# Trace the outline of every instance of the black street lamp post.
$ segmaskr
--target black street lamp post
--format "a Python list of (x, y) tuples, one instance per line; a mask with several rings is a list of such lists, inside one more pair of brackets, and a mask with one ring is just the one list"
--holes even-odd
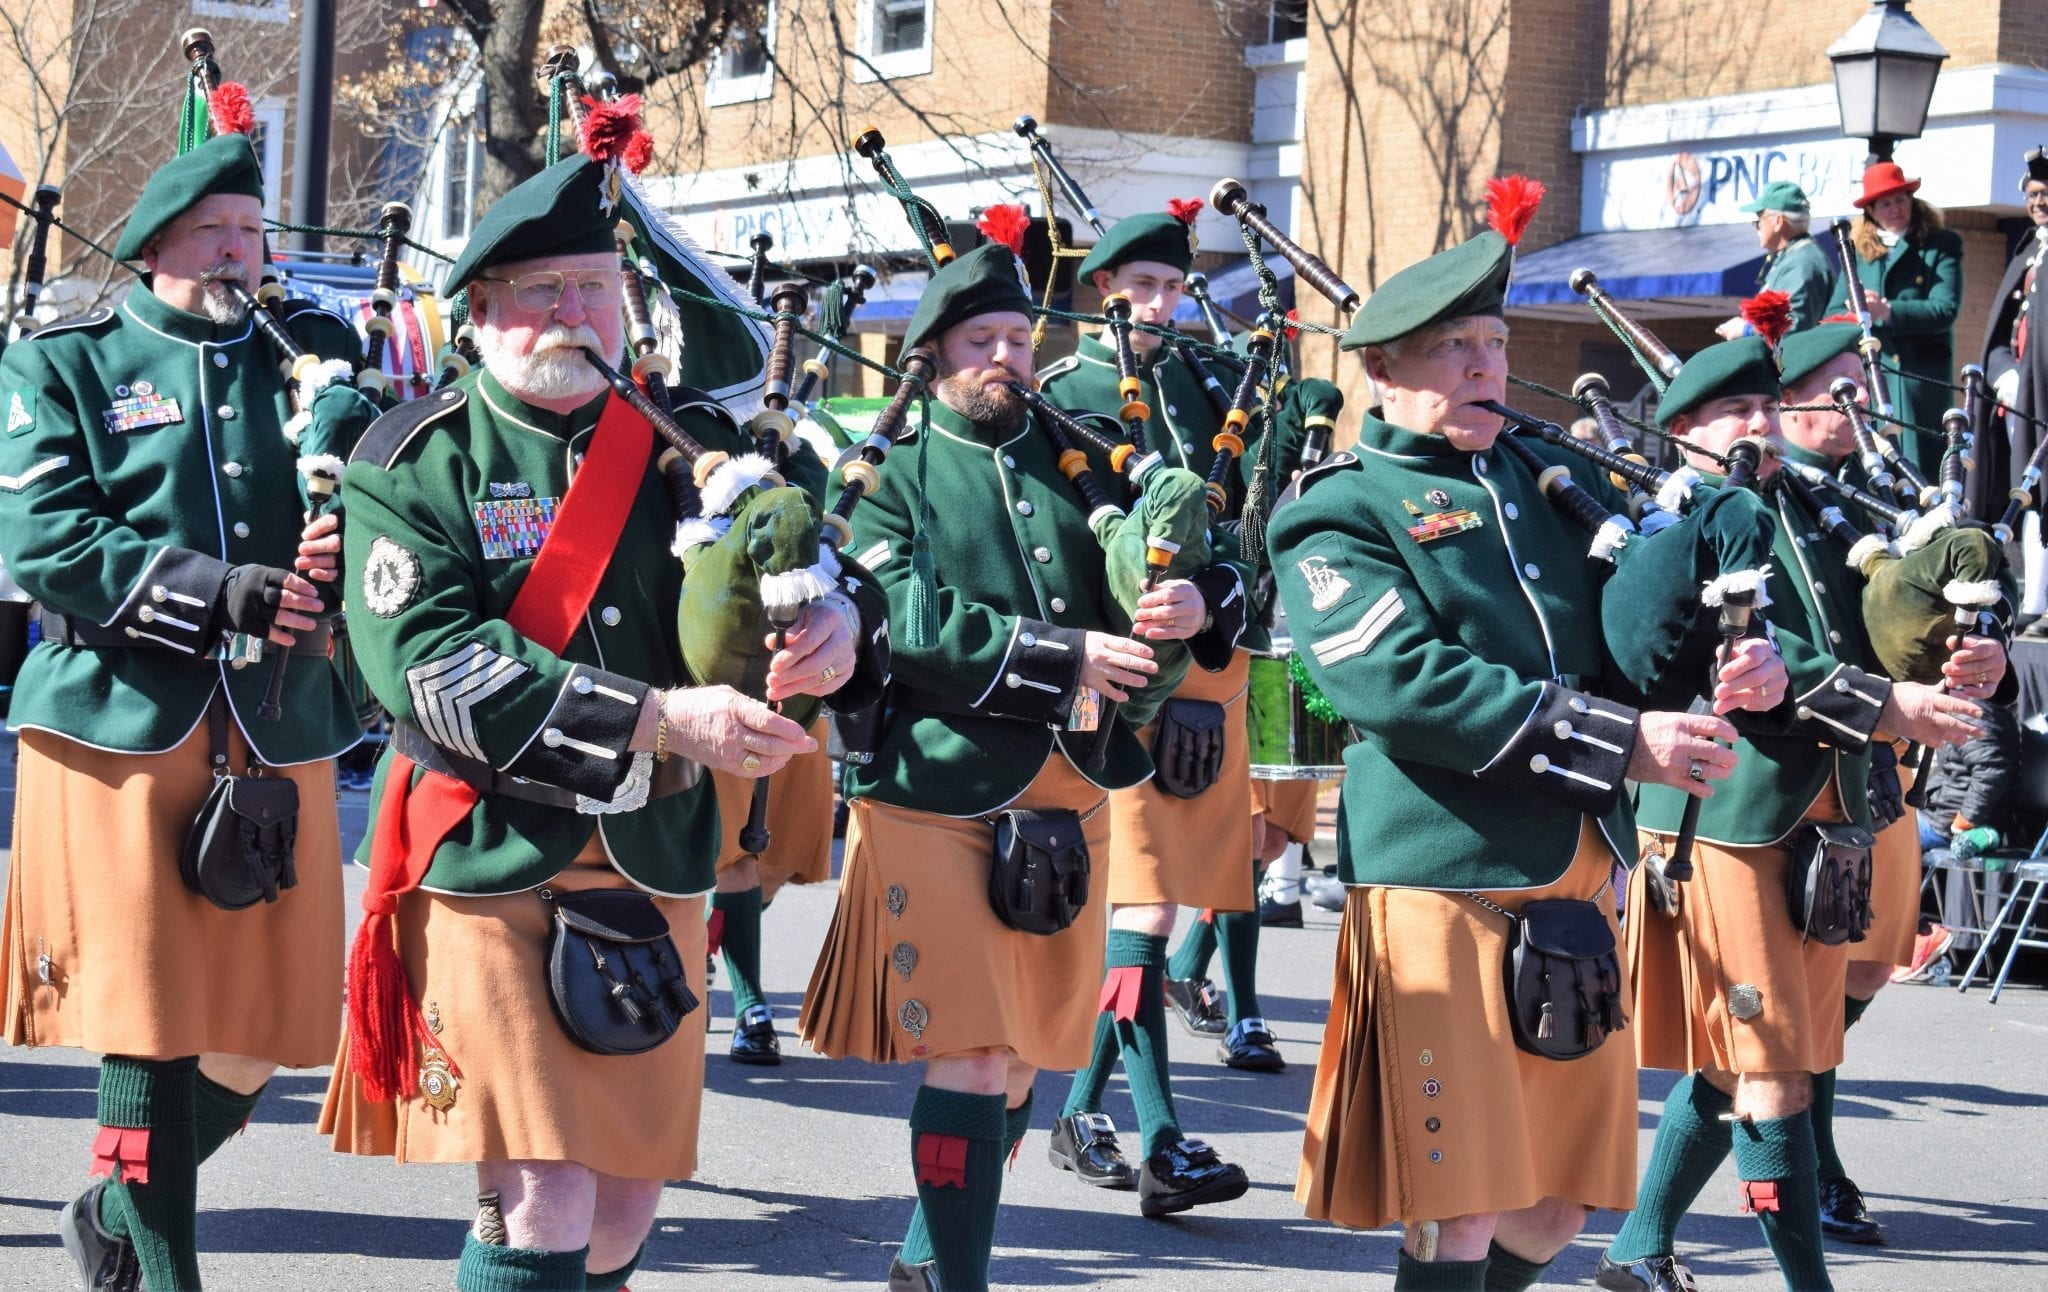
[(1844, 136), (1868, 139), (1872, 162), (1891, 160), (1897, 140), (1918, 138), (1923, 131), (1937, 74), (1948, 53), (1906, 10), (1906, 0), (1873, 0), (1868, 11), (1825, 52), (1833, 67)]

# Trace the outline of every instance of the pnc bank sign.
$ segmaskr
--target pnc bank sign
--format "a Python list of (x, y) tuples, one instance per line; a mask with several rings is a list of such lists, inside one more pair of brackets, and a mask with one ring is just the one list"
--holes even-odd
[(1858, 191), (1864, 148), (1862, 141), (1837, 138), (1804, 143), (1588, 157), (1582, 226), (1587, 232), (1650, 229), (1749, 222), (1753, 216), (1740, 210), (1772, 182), (1789, 179), (1807, 192), (1817, 219), (1851, 212), (1850, 201)]

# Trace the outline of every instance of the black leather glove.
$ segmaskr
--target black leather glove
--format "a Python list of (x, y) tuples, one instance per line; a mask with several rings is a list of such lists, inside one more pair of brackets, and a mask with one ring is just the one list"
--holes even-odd
[(1893, 746), (1880, 741), (1872, 743), (1870, 776), (1867, 791), (1867, 799), (1876, 830), (1881, 830), (1897, 821), (1904, 813), (1903, 789), (1898, 773), (1897, 755)]
[(258, 638), (268, 637), (279, 611), (284, 585), (292, 572), (282, 568), (251, 564), (232, 567), (223, 583), (213, 614), (213, 627), (220, 632), (239, 632)]

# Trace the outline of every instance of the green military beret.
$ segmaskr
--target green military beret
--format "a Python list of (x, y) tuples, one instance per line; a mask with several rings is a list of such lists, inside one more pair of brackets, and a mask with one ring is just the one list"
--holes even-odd
[(1782, 369), (1780, 376), (1781, 387), (1788, 390), (1837, 357), (1853, 351), (1861, 337), (1861, 330), (1855, 323), (1833, 321), (1794, 333), (1782, 342), (1780, 350)]
[(1761, 337), (1749, 336), (1712, 345), (1689, 358), (1662, 397), (1657, 408), (1657, 425), (1667, 427), (1675, 418), (1713, 400), (1748, 394), (1778, 395), (1781, 389), (1777, 366), (1768, 344)]
[(1011, 311), (1030, 317), (1034, 305), (1018, 274), (1018, 262), (1009, 247), (993, 240), (954, 260), (932, 276), (912, 316), (902, 344), (905, 350), (932, 340), (957, 323), (982, 314)]
[(1184, 273), (1192, 267), (1193, 253), (1188, 224), (1166, 211), (1126, 217), (1095, 243), (1076, 271), (1079, 281), (1092, 284), (1092, 275), (1097, 271), (1113, 272), (1121, 265), (1134, 261), (1150, 261), (1168, 265)]
[(1374, 290), (1340, 340), (1340, 349), (1349, 350), (1388, 343), (1430, 325), (1452, 319), (1477, 315), (1501, 317), (1512, 263), (1512, 248), (1498, 233), (1488, 230), (1461, 244), (1398, 272)]
[(1790, 181), (1779, 180), (1768, 184), (1754, 201), (1738, 208), (1744, 213), (1757, 214), (1767, 211), (1782, 212), (1800, 215), (1808, 214), (1810, 210), (1809, 198), (1798, 185)]
[(233, 132), (220, 134), (160, 167), (148, 180), (115, 249), (115, 259), (130, 260), (139, 257), (150, 240), (201, 199), (216, 194), (236, 194), (263, 200), (264, 192), (257, 156), (247, 135)]
[(495, 203), (481, 219), (443, 281), (442, 296), (452, 296), (494, 265), (546, 256), (565, 256), (615, 250), (617, 224), (624, 218), (621, 207), (603, 208), (606, 167), (582, 154), (567, 157), (515, 187)]

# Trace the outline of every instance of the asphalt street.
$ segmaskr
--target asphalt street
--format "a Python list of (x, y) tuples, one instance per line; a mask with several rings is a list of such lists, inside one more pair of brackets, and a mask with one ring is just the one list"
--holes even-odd
[[(879, 1288), (910, 1209), (909, 1111), (915, 1071), (824, 1060), (800, 1049), (789, 1032), (836, 897), (833, 885), (787, 890), (766, 916), (766, 984), (786, 1031), (783, 1067), (742, 1069), (723, 1059), (732, 1017), (728, 993), (715, 989), (699, 1179), (669, 1187), (635, 1291)], [(1993, 1007), (1982, 992), (1904, 985), (1887, 990), (1851, 1036), (1838, 1125), (1844, 1155), (1891, 1236), (1885, 1249), (1831, 1248), (1836, 1286), (1846, 1292), (1928, 1288), (1939, 1292), (2048, 1287), (2048, 1091), (2048, 991), (2014, 986)], [(1065, 1076), (1040, 1077), (1037, 1121), (1007, 1180), (993, 1273), (998, 1286), (1137, 1289), (1346, 1289), (1390, 1287), (1397, 1234), (1348, 1232), (1304, 1219), (1291, 1193), (1336, 941), (1336, 917), (1313, 911), (1305, 930), (1268, 930), (1261, 965), (1263, 1004), (1290, 1067), (1280, 1075), (1234, 1073), (1214, 1061), (1212, 1046), (1172, 1027), (1172, 1077), (1184, 1126), (1248, 1168), (1255, 1185), (1242, 1201), (1160, 1222), (1140, 1218), (1133, 1194), (1091, 1190), (1045, 1163), (1045, 1130), (1066, 1092)], [(202, 1173), (199, 1239), (208, 1288), (238, 1291), (447, 1288), (474, 1200), (468, 1168), (393, 1165), (334, 1154), (314, 1131), (326, 1074), (310, 1070), (274, 1079), (247, 1132), (224, 1148)], [(96, 1064), (78, 1052), (0, 1050), (0, 1289), (51, 1292), (78, 1286), (54, 1233), (58, 1208), (82, 1186), (94, 1124)], [(1738, 1213), (1733, 1171), (1725, 1165), (1681, 1230), (1680, 1250), (1706, 1288), (1763, 1292), (1781, 1287), (1754, 1220)], [(1617, 1216), (1601, 1214), (1552, 1267), (1546, 1286), (1585, 1285)], [(1639, 1080), (1643, 1157), (1672, 1074), (1649, 1072)], [(364, 826), (364, 795), (344, 794), (341, 815), (351, 848)], [(1129, 1129), (1129, 1101), (1120, 1074), (1110, 1089), (1109, 1110)], [(11, 806), (11, 740), (3, 779)], [(352, 916), (362, 873), (349, 877)]]

